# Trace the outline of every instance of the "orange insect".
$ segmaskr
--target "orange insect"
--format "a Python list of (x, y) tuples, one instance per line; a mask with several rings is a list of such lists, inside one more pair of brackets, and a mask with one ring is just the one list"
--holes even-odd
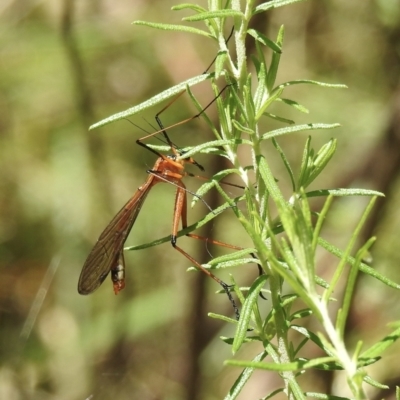
[[(161, 129), (137, 140), (138, 144), (156, 154), (158, 158), (152, 169), (147, 171), (149, 176), (145, 183), (139, 187), (133, 196), (114, 217), (101, 234), (97, 242), (89, 254), (83, 266), (78, 283), (78, 292), (83, 295), (90, 294), (100, 286), (110, 272), (115, 295), (125, 287), (125, 265), (123, 253), (123, 247), (126, 240), (149, 192), (154, 185), (160, 182), (165, 182), (177, 186), (171, 237), (171, 245), (200, 270), (212, 278), (223, 287), (233, 305), (237, 317), (238, 311), (230, 292), (230, 286), (217, 277), (199, 263), (190, 255), (177, 245), (177, 236), (181, 219), (183, 229), (187, 227), (187, 190), (181, 179), (186, 176), (195, 176), (185, 171), (185, 164), (195, 164), (199, 169), (204, 170), (193, 158), (181, 159), (181, 153), (169, 138), (159, 116), (176, 98), (180, 96), (182, 92), (162, 109), (155, 117), (160, 128)], [(167, 156), (160, 153), (141, 141), (160, 133), (162, 133), (167, 143), (171, 147), (172, 154)], [(206, 241), (233, 249), (242, 249), (238, 247), (189, 233), (187, 236)], [(198, 117), (221, 95), (225, 88), (200, 113), (173, 126), (180, 125)]]

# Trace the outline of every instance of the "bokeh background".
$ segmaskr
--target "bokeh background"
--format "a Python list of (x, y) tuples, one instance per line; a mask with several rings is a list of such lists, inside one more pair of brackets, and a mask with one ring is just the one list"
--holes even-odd
[[(225, 298), (215, 295), (217, 284), (198, 273), (185, 273), (190, 264), (167, 244), (126, 255), (128, 288), (115, 297), (109, 279), (91, 296), (79, 296), (76, 287), (82, 264), (101, 230), (146, 178), (155, 156), (138, 147), (134, 141), (145, 133), (125, 120), (89, 133), (89, 124), (126, 109), (175, 84), (203, 72), (217, 52), (214, 42), (193, 35), (159, 31), (130, 24), (136, 19), (174, 23), (187, 14), (169, 11), (174, 3), (168, 0), (92, 1), (59, 0), (50, 2), (5, 0), (0, 4), (0, 381), (0, 398), (9, 400), (32, 399), (222, 399), (241, 370), (223, 366), (223, 360), (231, 357), (230, 348), (219, 340), (220, 335), (233, 335), (232, 327), (207, 317), (207, 311), (231, 313)], [(313, 144), (317, 148), (332, 137), (339, 138), (337, 154), (315, 187), (359, 187), (385, 191), (387, 198), (379, 202), (363, 234), (365, 239), (376, 233), (379, 239), (372, 252), (374, 268), (400, 282), (399, 228), (400, 100), (399, 82), (400, 8), (399, 0), (310, 0), (260, 15), (253, 21), (257, 29), (274, 39), (281, 24), (287, 28), (278, 80), (312, 79), (349, 85), (347, 91), (297, 85), (284, 94), (310, 108), (310, 115), (300, 115), (283, 108), (275, 109), (283, 116), (302, 122), (340, 122), (342, 129), (314, 134)], [(399, 319), (398, 293), (369, 278), (360, 277), (347, 331), (349, 345), (362, 338), (368, 344), (388, 333), (387, 322)], [(151, 192), (128, 240), (129, 245), (144, 243), (169, 234), (171, 227), (174, 189), (160, 184)], [(335, 244), (345, 244), (367, 200), (354, 198), (335, 202), (325, 229)], [(246, 244), (241, 228), (227, 211), (200, 233), (235, 244)], [(202, 121), (195, 120), (169, 133), (181, 147), (213, 138)], [(368, 371), (386, 384), (399, 384), (398, 345)], [(281, 385), (275, 374), (256, 372), (239, 399), (257, 399)], [(304, 382), (305, 388), (345, 395), (340, 376), (321, 373)], [(162, 115), (165, 126), (195, 114), (193, 107), (184, 96)], [(282, 139), (280, 143), (298, 167), (307, 133)], [(180, 245), (202, 262), (221, 251), (183, 238)], [(151, 132), (156, 108), (131, 120)], [(253, 266), (231, 271), (243, 285), (257, 275)], [(203, 156), (198, 160), (211, 174), (220, 163), (212, 156)], [(211, 95), (207, 83), (193, 90), (205, 105)], [(201, 203), (188, 213), (191, 224), (207, 211)], [(259, 350), (250, 346), (236, 357), (252, 358)], [(392, 391), (371, 391), (371, 398), (391, 397)], [(213, 206), (223, 203), (217, 194), (205, 199)], [(320, 258), (321, 269), (329, 271), (329, 259)], [(276, 173), (283, 182), (286, 178), (277, 160)], [(194, 190), (200, 183), (188, 179), (187, 185)], [(266, 130), (282, 125), (265, 121)], [(215, 118), (215, 110), (210, 106), (209, 115)]]

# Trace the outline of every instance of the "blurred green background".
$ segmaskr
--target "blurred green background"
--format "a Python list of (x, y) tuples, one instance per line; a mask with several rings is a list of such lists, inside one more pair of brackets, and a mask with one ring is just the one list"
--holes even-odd
[[(167, 244), (126, 255), (128, 288), (115, 297), (109, 278), (92, 296), (79, 296), (76, 287), (82, 264), (102, 229), (147, 177), (146, 172), (154, 163), (154, 155), (138, 147), (134, 141), (145, 133), (125, 120), (89, 133), (87, 126), (112, 114), (128, 108), (181, 81), (203, 72), (216, 54), (215, 43), (194, 35), (159, 31), (130, 24), (137, 19), (177, 24), (186, 13), (171, 12), (172, 1), (57, 1), (47, 2), (6, 0), (0, 6), (0, 110), (0, 399), (222, 399), (241, 370), (223, 367), (222, 360), (231, 357), (230, 348), (219, 340), (220, 335), (233, 335), (232, 328), (207, 317), (207, 311), (231, 313), (225, 297), (214, 295), (218, 285), (198, 273), (185, 273), (190, 264)], [(282, 23), (287, 28), (277, 83), (295, 79), (312, 79), (349, 85), (347, 91), (297, 85), (284, 94), (311, 109), (310, 115), (299, 115), (277, 108), (281, 115), (303, 122), (342, 123), (342, 129), (313, 134), (316, 149), (334, 135), (339, 140), (338, 151), (324, 175), (317, 180), (318, 188), (359, 187), (384, 191), (388, 197), (377, 205), (363, 236), (379, 235), (373, 250), (373, 267), (399, 282), (399, 234), (400, 94), (399, 90), (400, 6), (399, 0), (312, 0), (259, 15), (254, 21), (258, 30), (274, 39)], [(399, 318), (398, 293), (363, 276), (359, 281), (347, 333), (350, 344), (361, 338), (369, 344), (388, 333), (385, 323)], [(170, 234), (175, 189), (159, 184), (150, 194), (126, 244), (140, 244)], [(324, 234), (337, 245), (344, 245), (367, 201), (363, 197), (335, 202)], [(200, 233), (238, 245), (246, 243), (239, 226), (227, 211)], [(202, 121), (196, 120), (170, 132), (173, 141), (183, 146), (213, 138)], [(257, 399), (281, 385), (276, 375), (257, 372), (239, 399)], [(374, 377), (388, 384), (399, 384), (400, 368), (394, 347), (383, 362), (369, 368)], [(341, 391), (341, 375), (307, 374), (304, 388), (347, 395)], [(192, 105), (183, 97), (162, 115), (165, 126), (195, 114)], [(299, 164), (307, 133), (279, 140), (295, 164)], [(179, 243), (202, 263), (221, 251), (184, 238)], [(159, 107), (131, 120), (150, 132)], [(257, 275), (254, 267), (231, 271), (243, 286)], [(207, 83), (193, 90), (204, 105), (212, 96)], [(201, 203), (189, 212), (189, 224), (204, 215), (207, 210)], [(320, 254), (321, 275), (329, 277), (332, 259)], [(219, 166), (213, 156), (199, 158), (209, 174)], [(237, 358), (252, 358), (259, 349), (248, 346)], [(276, 175), (282, 181), (287, 179), (280, 164), (276, 164)], [(391, 392), (370, 392), (371, 398), (390, 397)], [(214, 206), (223, 202), (217, 195), (206, 200)], [(281, 125), (265, 120), (265, 130)], [(200, 183), (187, 179), (188, 186), (194, 190)], [(212, 106), (207, 114), (216, 116)]]

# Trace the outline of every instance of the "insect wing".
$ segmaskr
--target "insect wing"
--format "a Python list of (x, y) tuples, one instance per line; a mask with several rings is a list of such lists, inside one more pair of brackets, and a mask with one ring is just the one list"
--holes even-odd
[(103, 282), (111, 270), (117, 270), (120, 265), (124, 265), (122, 254), (123, 250), (123, 246), (136, 219), (142, 206), (152, 182), (150, 178), (123, 207), (112, 220), (102, 233), (87, 258), (81, 272), (78, 284), (78, 292), (84, 295), (89, 294), (96, 290)]

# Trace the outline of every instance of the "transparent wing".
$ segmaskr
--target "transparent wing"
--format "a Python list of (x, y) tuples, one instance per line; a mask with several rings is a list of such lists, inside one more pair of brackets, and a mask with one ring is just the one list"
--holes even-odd
[(153, 176), (150, 176), (148, 180), (122, 208), (116, 215), (101, 234), (86, 260), (81, 272), (78, 284), (78, 292), (84, 295), (89, 294), (96, 290), (103, 282), (111, 270), (119, 270), (124, 267), (123, 258), (121, 260), (121, 255), (123, 251), (123, 246), (138, 215), (145, 199), (153, 182)]

